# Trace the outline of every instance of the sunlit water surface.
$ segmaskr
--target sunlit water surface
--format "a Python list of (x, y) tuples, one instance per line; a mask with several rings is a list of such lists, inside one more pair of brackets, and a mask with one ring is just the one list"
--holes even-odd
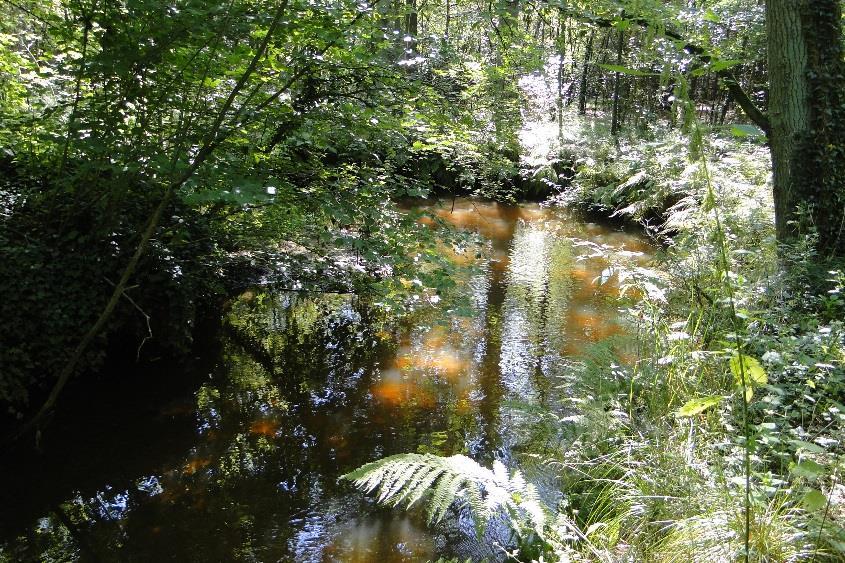
[[(443, 556), (502, 559), (494, 543), (508, 541), (506, 532), (494, 528), (483, 542), (474, 541), (465, 517), (455, 517), (432, 531), (425, 526), (423, 514), (378, 509), (363, 495), (338, 482), (338, 476), (369, 461), (400, 452), (464, 453), (487, 465), (497, 458), (510, 467), (527, 466), (521, 454), (536, 440), (537, 406), (559, 409), (574, 384), (571, 367), (589, 346), (613, 340), (625, 333), (613, 300), (619, 288), (607, 275), (608, 259), (595, 255), (596, 244), (624, 250), (646, 262), (650, 249), (642, 238), (535, 205), (511, 206), (459, 199), (425, 207), (434, 216), (480, 235), (481, 243), (462, 252), (445, 246), (442, 253), (471, 268), (457, 277), (459, 302), (446, 299), (400, 320), (387, 318), (366, 302), (351, 295), (275, 292), (261, 288), (243, 293), (229, 305), (218, 349), (208, 349), (208, 374), (179, 401), (152, 402), (138, 420), (120, 422), (121, 407), (98, 407), (93, 415), (105, 428), (60, 438), (64, 464), (49, 458), (25, 476), (12, 464), (5, 479), (6, 496), (17, 497), (18, 512), (5, 507), (6, 556), (28, 558), (47, 548), (70, 559), (138, 561), (338, 561), (359, 562), (428, 561)], [(555, 496), (554, 477), (535, 467), (529, 474), (547, 497)], [(633, 353), (620, 343), (615, 350), (623, 360)]]

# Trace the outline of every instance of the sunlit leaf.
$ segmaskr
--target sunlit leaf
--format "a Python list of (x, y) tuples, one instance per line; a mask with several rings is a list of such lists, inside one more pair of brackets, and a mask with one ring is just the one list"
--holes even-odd
[(707, 9), (704, 13), (702, 17), (705, 21), (716, 23), (720, 23), (721, 21), (718, 15), (714, 13), (712, 9)]
[(802, 497), (801, 503), (804, 508), (810, 511), (817, 511), (822, 509), (827, 505), (828, 499), (823, 493), (815, 489), (811, 489)]
[(752, 137), (758, 137), (765, 136), (765, 134), (762, 130), (755, 126), (746, 124), (735, 124), (731, 126), (731, 132), (734, 136), (739, 138)]
[(802, 477), (809, 480), (815, 480), (824, 475), (825, 473), (825, 468), (821, 464), (809, 459), (805, 459), (792, 466), (791, 471), (795, 476)]
[(792, 440), (791, 444), (792, 443), (798, 450), (802, 450), (813, 453), (824, 453), (826, 450), (822, 447), (814, 443), (798, 440)]
[(737, 386), (764, 385), (768, 383), (767, 375), (764, 369), (758, 360), (746, 354), (741, 354), (735, 353), (730, 360), (730, 366)]
[(724, 397), (720, 396), (710, 396), (701, 398), (693, 399), (684, 404), (681, 408), (676, 411), (676, 416), (681, 417), (691, 417), (702, 413), (708, 409), (721, 403)]
[(706, 66), (695, 69), (692, 73), (693, 76), (701, 76), (708, 73), (717, 73), (721, 71), (726, 70), (744, 63), (742, 60), (715, 60)]
[(719, 60), (711, 63), (707, 68), (712, 72), (717, 72), (731, 68), (740, 65), (745, 62), (741, 60)]

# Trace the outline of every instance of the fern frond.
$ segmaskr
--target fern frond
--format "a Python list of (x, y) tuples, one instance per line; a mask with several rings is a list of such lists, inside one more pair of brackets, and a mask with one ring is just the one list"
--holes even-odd
[(457, 504), (469, 507), (475, 519), (479, 535), (491, 518), (497, 514), (505, 514), (514, 529), (528, 529), (540, 533), (546, 522), (547, 509), (540, 500), (535, 487), (526, 481), (518, 470), (511, 476), (501, 462), (496, 461), (491, 471), (466, 456), (456, 455), (449, 457), (412, 453), (391, 456), (363, 466), (341, 477), (350, 482), (358, 489), (368, 493), (377, 493), (376, 500), (382, 505), (410, 507), (424, 499), (430, 523), (437, 523), (444, 518), (450, 506)]
[(447, 472), (438, 481), (432, 493), (432, 495), (427, 507), (430, 523), (436, 523), (442, 520), (450, 506), (455, 502), (459, 500), (459, 495), (464, 485), (467, 481), (464, 475), (452, 472)]
[(397, 495), (398, 499), (395, 505), (398, 506), (407, 498), (407, 506), (408, 508), (419, 502), (426, 493), (429, 492), (434, 482), (443, 474), (444, 470), (442, 466), (431, 467), (427, 466), (425, 471), (422, 472), (416, 490), (409, 488), (404, 492)]

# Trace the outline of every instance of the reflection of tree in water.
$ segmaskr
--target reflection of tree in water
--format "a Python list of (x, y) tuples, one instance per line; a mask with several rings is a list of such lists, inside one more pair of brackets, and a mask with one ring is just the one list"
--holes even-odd
[[(196, 394), (197, 440), (186, 458), (172, 462), (157, 476), (146, 478), (119, 492), (107, 487), (91, 499), (77, 498), (65, 505), (66, 521), (80, 545), (87, 545), (91, 553), (121, 553), (121, 560), (149, 561), (162, 556), (185, 560), (280, 559), (289, 551), (285, 539), (294, 533), (289, 520), (320, 504), (320, 499), (336, 490), (335, 476), (385, 450), (376, 433), (370, 432), (362, 419), (366, 395), (356, 391), (364, 374), (371, 372), (377, 358), (386, 352), (370, 334), (376, 325), (365, 323), (358, 303), (347, 297), (294, 298), (283, 296), (281, 305), (273, 295), (247, 293), (232, 304), (219, 367)], [(66, 544), (69, 536), (57, 517), (45, 522), (39, 537)], [(355, 442), (366, 444), (367, 448), (355, 448)]]
[(550, 384), (548, 370), (550, 358), (558, 349), (572, 292), (572, 281), (569, 273), (572, 268), (572, 244), (542, 223), (521, 223), (515, 234), (511, 252), (506, 295), (502, 306), (504, 321), (501, 368), (503, 381), (510, 391), (522, 399), (545, 396)]

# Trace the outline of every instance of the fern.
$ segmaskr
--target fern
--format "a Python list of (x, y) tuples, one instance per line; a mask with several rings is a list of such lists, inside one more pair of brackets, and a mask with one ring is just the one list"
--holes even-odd
[(376, 500), (383, 505), (409, 508), (424, 499), (429, 522), (433, 524), (442, 520), (451, 505), (468, 506), (475, 518), (477, 531), (480, 535), (491, 518), (499, 514), (506, 516), (511, 527), (521, 537), (526, 531), (542, 538), (548, 511), (538, 497), (536, 488), (525, 481), (519, 470), (509, 475), (504, 465), (497, 461), (491, 471), (465, 456), (457, 455), (449, 457), (411, 453), (391, 456), (365, 465), (341, 477), (366, 493), (377, 493)]

